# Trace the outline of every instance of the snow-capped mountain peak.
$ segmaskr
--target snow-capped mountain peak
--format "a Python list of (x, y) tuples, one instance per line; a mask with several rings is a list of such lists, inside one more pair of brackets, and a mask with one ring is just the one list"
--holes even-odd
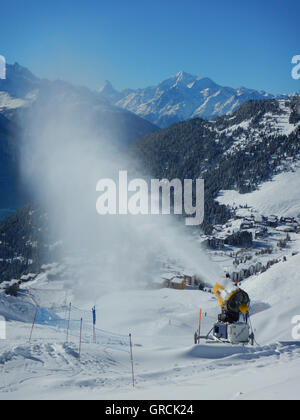
[(217, 116), (233, 113), (242, 103), (251, 100), (287, 98), (287, 96), (281, 95), (273, 95), (263, 91), (258, 91), (241, 86), (237, 88), (225, 87), (219, 85), (209, 78), (192, 75), (182, 70), (173, 76), (163, 81), (157, 85), (141, 89), (118, 92), (107, 82), (99, 92), (115, 105), (128, 110), (152, 122), (161, 127), (165, 127), (173, 123), (198, 117), (206, 119), (211, 119)]
[(103, 85), (99, 90), (99, 93), (109, 93), (116, 92), (112, 85), (110, 81), (106, 80)]
[(106, 80), (103, 85), (98, 91), (98, 93), (102, 96), (103, 96), (112, 103), (114, 103), (122, 98), (122, 94), (120, 93), (115, 89), (110, 81)]

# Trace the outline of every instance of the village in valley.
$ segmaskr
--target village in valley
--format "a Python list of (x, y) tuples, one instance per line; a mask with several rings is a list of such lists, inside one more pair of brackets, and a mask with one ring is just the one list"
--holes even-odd
[[(300, 233), (300, 214), (296, 217), (287, 217), (279, 215), (264, 216), (251, 207), (245, 206), (233, 207), (233, 216), (225, 225), (215, 225), (211, 235), (201, 235), (198, 239), (200, 246), (205, 248), (213, 261), (217, 262), (224, 268), (224, 278), (231, 279), (233, 283), (239, 283), (248, 278), (262, 273), (281, 261), (285, 262), (290, 258), (298, 254), (296, 243)], [(166, 264), (166, 271), (160, 280), (156, 282), (157, 286), (181, 290), (186, 289), (199, 290), (211, 292), (211, 287), (199, 276), (180, 269), (173, 269), (172, 264)]]

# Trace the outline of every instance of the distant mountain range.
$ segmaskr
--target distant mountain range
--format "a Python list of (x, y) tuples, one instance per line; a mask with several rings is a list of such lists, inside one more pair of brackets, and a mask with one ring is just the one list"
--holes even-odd
[(7, 76), (6, 80), (0, 80), (0, 113), (9, 119), (13, 119), (25, 109), (30, 110), (34, 105), (45, 101), (61, 103), (66, 100), (72, 100), (74, 104), (84, 107), (93, 113), (96, 121), (98, 120), (102, 131), (109, 133), (110, 137), (123, 146), (152, 131), (158, 129), (158, 127), (128, 111), (110, 104), (110, 102), (103, 96), (84, 87), (77, 87), (63, 81), (51, 81), (44, 79), (40, 79), (35, 76), (27, 69), (16, 63), (12, 65), (7, 65)]
[(110, 104), (107, 99), (97, 93), (83, 87), (77, 87), (62, 81), (50, 81), (38, 78), (25, 68), (16, 63), (7, 67), (7, 80), (0, 80), (0, 220), (23, 204), (27, 202), (23, 194), (24, 188), (19, 182), (20, 136), (24, 132), (23, 117), (37, 120), (42, 130), (46, 107), (54, 106), (56, 110), (63, 109), (66, 103), (77, 109), (79, 115), (88, 118), (99, 136), (106, 136), (114, 146), (125, 148), (132, 142), (148, 133), (159, 129), (153, 124), (128, 111)]
[(134, 90), (128, 89), (121, 92), (116, 91), (108, 80), (99, 91), (99, 94), (113, 104), (117, 106), (132, 112), (163, 128), (177, 122), (195, 118), (213, 119), (218, 116), (232, 113), (243, 103), (250, 100), (275, 99), (287, 99), (288, 95), (273, 95), (265, 92), (248, 89), (244, 87), (234, 88), (220, 86), (210, 79), (206, 77), (200, 77), (191, 75), (182, 71), (174, 76), (162, 82), (155, 86)]
[[(224, 159), (232, 155), (228, 152), (237, 151), (244, 160), (243, 152), (251, 147), (266, 149), (264, 143), (255, 139), (271, 137), (283, 139), (283, 144), (288, 139), (294, 139), (295, 133), (299, 133), (299, 96), (275, 97), (264, 92), (258, 92), (244, 88), (236, 89), (220, 87), (208, 78), (201, 78), (182, 72), (152, 88), (117, 92), (108, 81), (98, 93), (83, 87), (77, 87), (63, 81), (51, 81), (38, 78), (25, 68), (16, 63), (7, 67), (7, 79), (0, 82), (0, 219), (27, 202), (24, 187), (19, 183), (20, 135), (22, 131), (22, 117), (28, 115), (38, 121), (41, 130), (45, 113), (40, 111), (52, 103), (59, 109), (66, 101), (75, 106), (82, 116), (88, 118), (96, 128), (97, 136), (106, 135), (121, 148), (125, 149), (131, 144), (138, 149), (143, 149), (142, 159), (149, 155), (149, 163), (162, 165), (156, 173), (157, 176), (178, 177), (184, 174), (193, 177), (203, 174), (195, 169), (212, 168), (216, 158), (216, 153)], [(174, 130), (160, 130), (157, 125), (166, 126), (177, 121), (188, 120), (197, 116), (206, 117), (206, 120), (196, 119), (186, 123), (180, 122), (174, 126)], [(241, 178), (236, 171), (237, 187), (247, 191), (247, 184), (241, 184)], [(203, 148), (208, 140), (207, 149), (202, 157), (197, 147)], [(255, 169), (258, 173), (262, 169), (259, 163)], [(188, 168), (195, 168), (192, 172)]]

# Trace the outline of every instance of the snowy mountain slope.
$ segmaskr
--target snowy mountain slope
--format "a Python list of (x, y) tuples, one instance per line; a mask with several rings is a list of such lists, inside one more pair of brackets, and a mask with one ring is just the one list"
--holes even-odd
[[(7, 340), (0, 340), (0, 399), (33, 398), (114, 398), (142, 399), (161, 398), (180, 399), (223, 398), (229, 399), (272, 398), (299, 398), (300, 346), (292, 336), (291, 319), (297, 314), (300, 291), (298, 277), (299, 255), (291, 256), (292, 251), (300, 251), (300, 246), (296, 233), (292, 236), (293, 244), (288, 249), (288, 262), (280, 261), (265, 273), (250, 277), (243, 285), (249, 293), (253, 304), (251, 317), (258, 344), (253, 347), (210, 345), (202, 341), (200, 345), (193, 345), (193, 335), (198, 326), (199, 308), (203, 310), (202, 333), (210, 331), (219, 311), (217, 300), (211, 293), (194, 290), (151, 289), (151, 283), (147, 281), (158, 264), (152, 253), (155, 240), (149, 233), (150, 229), (139, 229), (139, 235), (131, 239), (127, 229), (119, 229), (116, 242), (110, 230), (105, 230), (104, 243), (97, 237), (101, 257), (94, 260), (88, 251), (88, 258), (83, 253), (85, 234), (89, 242), (93, 238), (92, 231), (99, 232), (83, 220), (84, 233), (78, 230), (75, 222), (73, 239), (79, 236), (79, 256), (61, 271), (54, 263), (48, 273), (37, 257), (33, 266), (42, 272), (33, 281), (23, 284), (22, 288), (28, 287), (44, 310), (61, 301), (54, 290), (66, 297), (90, 315), (92, 305), (97, 306), (97, 327), (119, 334), (133, 334), (136, 387), (132, 390), (129, 354), (86, 342), (82, 346), (81, 362), (78, 361), (79, 336), (72, 337), (71, 343), (65, 344), (66, 336), (61, 331), (43, 323), (34, 327), (32, 342), (28, 343), (34, 307), (26, 305), (22, 297), (12, 298), (0, 297), (0, 315), (7, 317)], [(246, 103), (234, 115), (219, 118), (212, 122), (199, 120), (178, 124), (171, 131), (166, 130), (149, 136), (143, 144), (160, 145), (146, 150), (152, 152), (164, 169), (157, 176), (177, 174), (193, 178), (210, 170), (212, 190), (211, 195), (218, 193), (221, 185), (233, 186), (240, 181), (255, 185), (257, 172), (264, 181), (271, 173), (270, 163), (274, 157), (272, 169), (282, 171), (284, 164), (297, 171), (299, 121), (293, 117), (293, 103), (289, 100), (283, 103), (275, 101)], [(28, 260), (42, 249), (46, 252), (45, 244), (32, 234), (33, 215), (40, 219), (38, 211), (25, 208), (0, 226), (5, 240), (1, 247), (5, 264), (12, 267), (14, 259), (30, 264)], [(218, 263), (207, 265), (199, 245), (195, 252), (200, 273), (213, 284), (222, 280), (224, 269), (233, 258), (221, 254)], [(170, 248), (177, 244), (181, 256), (188, 252), (182, 235), (179, 240), (169, 234), (166, 243)], [(277, 189), (278, 208), (292, 208)], [(272, 118), (272, 129), (265, 131), (265, 115), (269, 112)], [(144, 251), (151, 262), (150, 266), (139, 261)], [(128, 260), (138, 262), (132, 270), (125, 270)], [(139, 241), (140, 235), (146, 237), (149, 248)], [(243, 144), (243, 137), (250, 133), (249, 144)], [(132, 273), (138, 277), (138, 282), (132, 281)], [(22, 273), (12, 270), (8, 276)], [(42, 235), (40, 223), (35, 228)], [(122, 241), (125, 236), (126, 242), (123, 253)], [(159, 229), (159, 240), (163, 235), (163, 229)], [(71, 97), (79, 98), (72, 89)], [(59, 243), (59, 237), (55, 237), (53, 244)], [(241, 146), (231, 148), (238, 141)], [(292, 199), (298, 206), (298, 197)], [(255, 310), (257, 305), (261, 308), (259, 313)], [(61, 91), (58, 83), (55, 92)]]
[(268, 111), (259, 116), (257, 115), (247, 117), (241, 122), (235, 122), (233, 118), (228, 118), (229, 126), (224, 129), (222, 128), (218, 130), (220, 136), (224, 135), (227, 137), (232, 136), (237, 137), (229, 149), (224, 154), (228, 154), (243, 150), (250, 145), (261, 144), (263, 139), (282, 136), (288, 136), (296, 132), (297, 128), (300, 127), (300, 121), (296, 122), (291, 122), (292, 109), (289, 101), (282, 100), (278, 100), (278, 107)]
[[(243, 286), (252, 298), (254, 302), (261, 302), (270, 306), (268, 309), (256, 315), (255, 318), (256, 338), (259, 344), (263, 344), (278, 341), (289, 341), (293, 340), (292, 329), (296, 326), (292, 324), (293, 317), (300, 315), (299, 304), (299, 273), (300, 255), (288, 257), (287, 262), (283, 262), (273, 267), (266, 272), (255, 278), (251, 278), (243, 282)], [(298, 239), (298, 250), (300, 250), (300, 242)]]
[(13, 321), (26, 322), (30, 323), (33, 320), (35, 312), (35, 307), (34, 302), (29, 300), (19, 299), (11, 296), (7, 296), (2, 292), (0, 295), (0, 315), (8, 321)]
[(8, 93), (11, 97), (25, 99), (31, 95), (38, 90), (42, 82), (42, 81), (35, 76), (27, 69), (21, 66), (17, 63), (11, 64), (6, 64), (6, 79), (0, 80), (0, 91)]
[(130, 150), (135, 158), (143, 163), (147, 169), (154, 177), (172, 179), (176, 178), (183, 179), (204, 178), (206, 187), (206, 212), (204, 229), (208, 234), (211, 229), (209, 225), (223, 224), (230, 218), (228, 209), (217, 204), (215, 200), (221, 190), (234, 190), (244, 193), (252, 191), (275, 175), (292, 168), (294, 162), (299, 161), (300, 155), (299, 137), (300, 129), (299, 96), (283, 101), (270, 100), (256, 101), (250, 101), (243, 104), (232, 114), (219, 117), (212, 121), (195, 119), (179, 123), (148, 135), (131, 145)]
[(255, 100), (279, 98), (283, 98), (283, 95), (272, 95), (265, 92), (260, 92), (242, 87), (235, 89), (218, 85), (210, 79), (191, 75), (182, 71), (157, 85), (143, 89), (132, 90), (120, 92), (116, 91), (108, 81), (99, 92), (113, 103), (138, 115), (152, 122), (161, 127), (166, 127), (173, 123), (199, 117), (209, 119), (222, 115), (232, 113), (243, 103), (249, 100)]
[[(27, 318), (25, 323), (11, 321), (7, 323), (7, 340), (0, 340), (0, 399), (69, 399), (168, 399), (172, 400), (209, 399), (298, 399), (300, 390), (300, 345), (292, 336), (292, 319), (298, 312), (300, 293), (298, 274), (300, 255), (288, 256), (288, 261), (279, 263), (267, 272), (250, 278), (243, 282), (243, 288), (249, 293), (252, 303), (252, 323), (258, 344), (253, 347), (245, 347), (217, 344), (207, 344), (203, 339), (200, 345), (193, 345), (193, 335), (198, 326), (199, 308), (203, 311), (201, 331), (207, 333), (216, 319), (219, 309), (217, 300), (212, 294), (195, 290), (150, 289), (134, 288), (119, 290), (100, 281), (96, 282), (98, 290), (104, 290), (103, 296), (94, 300), (95, 291), (89, 294), (75, 292), (71, 281), (47, 279), (44, 274), (23, 286), (32, 290), (39, 302), (45, 302), (48, 306), (59, 301), (58, 295), (53, 295), (48, 291), (61, 289), (61, 296), (68, 289), (68, 298), (72, 299), (73, 304), (88, 310), (95, 304), (97, 309), (97, 327), (125, 335), (131, 333), (133, 337), (134, 347), (135, 390), (132, 389), (129, 353), (87, 343), (82, 344), (81, 362), (78, 361), (79, 336), (71, 338), (70, 344), (65, 344), (65, 334), (43, 325), (36, 325), (31, 344), (27, 343), (32, 325)], [(293, 250), (300, 249), (300, 242), (298, 238), (293, 245)], [(21, 306), (20, 298), (11, 298)], [(212, 284), (219, 279), (211, 276)], [(259, 304), (260, 312), (255, 311)]]
[(44, 79), (39, 79), (27, 69), (16, 63), (12, 65), (7, 64), (7, 78), (4, 80), (0, 80), (0, 114), (20, 123), (20, 117), (27, 116), (27, 113), (35, 113), (38, 108), (52, 103), (56, 101), (58, 107), (71, 102), (75, 106), (81, 106), (84, 112), (90, 111), (95, 114), (95, 118), (99, 120), (98, 125), (102, 127), (104, 131), (108, 132), (112, 138), (116, 137), (117, 139), (126, 144), (152, 131), (157, 129), (157, 127), (134, 114), (110, 104), (104, 96), (92, 91), (87, 88), (74, 86), (69, 83), (62, 81), (51, 81)]
[(26, 101), (20, 98), (15, 98), (6, 92), (0, 92), (0, 112), (2, 113), (5, 111), (13, 110), (26, 105)]
[(83, 343), (81, 362), (78, 361), (78, 341), (74, 339), (67, 345), (62, 334), (39, 324), (35, 327), (31, 345), (28, 341), (31, 327), (30, 323), (9, 322), (7, 326), (7, 340), (0, 340), (0, 399), (144, 399), (196, 400), (209, 399), (298, 399), (300, 390), (300, 344), (291, 337), (291, 320), (298, 308), (296, 304), (300, 297), (297, 269), (300, 256), (295, 256), (286, 263), (282, 263), (260, 276), (248, 280), (244, 284), (252, 299), (254, 304), (261, 301), (268, 302), (269, 308), (251, 317), (259, 346), (245, 347), (217, 344), (207, 344), (202, 340), (201, 345), (192, 345), (194, 331), (197, 327), (200, 306), (207, 315), (203, 319), (202, 328), (203, 334), (208, 331), (219, 309), (216, 300), (211, 294), (197, 291), (179, 291), (167, 289), (127, 291), (109, 293), (97, 302), (100, 323), (102, 327), (133, 334), (134, 348), (135, 389), (132, 388), (129, 353), (105, 349), (91, 344)]
[[(292, 335), (292, 318), (298, 314), (300, 291), (298, 269), (300, 261), (300, 255), (291, 256), (292, 251), (300, 251), (299, 235), (293, 234), (293, 247), (289, 251), (287, 262), (280, 262), (265, 273), (251, 277), (241, 284), (249, 294), (252, 302), (251, 320), (258, 344), (253, 347), (245, 347), (206, 343), (203, 339), (200, 345), (193, 345), (193, 335), (198, 327), (199, 308), (203, 311), (201, 330), (203, 334), (208, 332), (217, 318), (219, 311), (217, 299), (210, 293), (194, 290), (148, 289), (107, 284), (101, 277), (95, 281), (89, 262), (78, 261), (79, 277), (84, 278), (84, 282), (74, 282), (77, 277), (63, 272), (58, 280), (43, 273), (34, 280), (21, 286), (32, 291), (37, 301), (50, 307), (60, 301), (59, 296), (50, 290), (61, 290), (61, 301), (65, 296), (65, 290), (74, 305), (89, 311), (94, 304), (97, 309), (97, 327), (114, 333), (133, 336), (134, 348), (135, 389), (132, 388), (129, 354), (85, 342), (82, 346), (81, 362), (78, 361), (79, 336), (72, 337), (69, 344), (65, 344), (65, 334), (46, 325), (35, 325), (31, 344), (28, 340), (31, 329), (30, 316), (34, 314), (24, 306), (24, 322), (8, 321), (7, 326), (7, 340), (0, 340), (0, 399), (124, 399), (179, 399), (298, 399), (300, 390), (300, 345)], [(9, 319), (16, 319), (8, 314), (18, 306), (22, 311), (22, 300), (18, 298), (5, 298), (7, 302), (13, 301), (14, 305), (0, 305), (0, 315), (5, 315)], [(223, 280), (214, 274), (215, 270), (208, 268), (206, 274), (212, 283)], [(227, 263), (223, 256), (216, 265), (222, 270)], [(55, 264), (49, 268), (52, 274), (59, 269)], [(259, 305), (260, 313), (255, 309)]]
[(19, 324), (14, 324), (16, 335), (5, 352), (1, 344), (0, 370), (1, 374), (0, 399), (106, 399), (115, 401), (119, 399), (138, 399), (142, 400), (157, 399), (181, 400), (222, 399), (299, 399), (299, 345), (295, 343), (266, 346), (252, 350), (222, 346), (218, 348), (211, 346), (183, 347), (178, 349), (134, 347), (136, 381), (134, 390), (131, 383), (131, 369), (128, 354), (100, 349), (96, 346), (87, 344), (83, 346), (81, 363), (78, 362), (78, 343), (65, 344), (60, 336), (48, 333), (38, 326), (36, 330), (43, 339), (33, 341), (31, 345), (26, 343), (20, 345), (20, 341), (25, 340), (28, 332)]
[(285, 172), (275, 175), (272, 180), (264, 183), (260, 186), (258, 190), (245, 194), (241, 194), (234, 190), (221, 191), (221, 192), (217, 199), (222, 204), (233, 206), (243, 206), (247, 205), (254, 208), (263, 215), (270, 215), (274, 214), (285, 217), (296, 216), (300, 214), (300, 165), (298, 163), (293, 171)]

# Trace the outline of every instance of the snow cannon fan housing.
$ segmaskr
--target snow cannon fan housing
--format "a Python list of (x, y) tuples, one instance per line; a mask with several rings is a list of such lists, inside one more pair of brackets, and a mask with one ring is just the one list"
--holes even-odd
[(238, 322), (241, 314), (246, 317), (249, 312), (250, 306), (250, 300), (248, 294), (244, 291), (238, 288), (236, 288), (228, 293), (224, 287), (216, 283), (213, 290), (218, 300), (222, 312), (219, 316), (219, 321), (227, 322), (231, 323)]
[[(213, 332), (213, 336), (220, 341), (225, 341), (233, 344), (248, 343), (250, 339), (250, 328), (248, 324), (248, 317), (250, 305), (250, 300), (248, 294), (244, 291), (238, 288), (228, 293), (222, 286), (217, 283), (214, 288), (214, 292), (218, 299), (222, 311), (218, 318), (218, 322), (214, 325)], [(240, 315), (244, 315), (244, 322), (240, 322)]]

